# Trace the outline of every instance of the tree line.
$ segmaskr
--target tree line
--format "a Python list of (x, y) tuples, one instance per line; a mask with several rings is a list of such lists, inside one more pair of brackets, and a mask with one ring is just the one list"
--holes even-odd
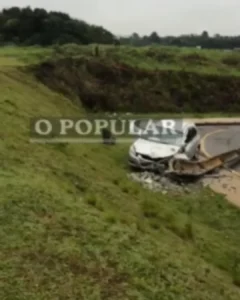
[(218, 34), (211, 36), (205, 31), (198, 35), (196, 34), (176, 36), (160, 36), (157, 32), (153, 32), (149, 35), (140, 36), (138, 33), (134, 33), (127, 37), (121, 37), (117, 38), (113, 33), (101, 26), (91, 25), (84, 21), (71, 18), (67, 13), (48, 11), (39, 8), (33, 9), (29, 7), (21, 8), (17, 7), (13, 7), (8, 9), (3, 9), (0, 13), (0, 45), (10, 44), (23, 45), (38, 45), (47, 46), (55, 44), (60, 44), (73, 43), (86, 45), (94, 43), (103, 44), (120, 44), (138, 46), (145, 46), (154, 44), (174, 46), (195, 47), (222, 49), (229, 49), (240, 48), (240, 36), (222, 36)]
[(136, 46), (146, 46), (152, 44), (166, 45), (170, 46), (187, 47), (200, 47), (210, 49), (231, 49), (240, 48), (240, 36), (223, 36), (219, 34), (215, 34), (214, 36), (210, 36), (207, 31), (204, 31), (200, 34), (193, 34), (177, 36), (167, 36), (163, 37), (159, 36), (157, 32), (152, 32), (149, 36), (145, 35), (146, 36), (141, 36), (137, 33), (133, 33), (131, 36), (122, 38), (120, 39), (122, 44), (130, 44)]
[(112, 33), (100, 26), (90, 25), (83, 21), (79, 20), (73, 19), (67, 14), (60, 12), (47, 12), (46, 10), (37, 8), (32, 10), (30, 7), (21, 8), (13, 7), (8, 9), (3, 9), (0, 13), (0, 43), (2, 44), (13, 43), (19, 45), (39, 45), (46, 46), (56, 44), (60, 44), (73, 43), (86, 45), (91, 43), (110, 44), (114, 42), (114, 36)]

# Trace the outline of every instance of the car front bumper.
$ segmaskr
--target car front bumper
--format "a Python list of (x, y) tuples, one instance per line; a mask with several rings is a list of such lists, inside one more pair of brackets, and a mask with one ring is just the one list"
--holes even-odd
[(140, 155), (129, 155), (129, 159), (128, 160), (129, 166), (135, 169), (150, 171), (156, 171), (160, 172), (165, 170), (167, 169), (169, 160), (173, 157), (168, 157), (156, 159), (146, 158)]

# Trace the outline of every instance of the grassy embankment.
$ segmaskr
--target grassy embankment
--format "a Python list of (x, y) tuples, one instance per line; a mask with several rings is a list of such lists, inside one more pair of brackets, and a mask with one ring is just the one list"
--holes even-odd
[(0, 117), (2, 122), (0, 143), (1, 157), (0, 184), (1, 191), (0, 204), (0, 237), (1, 241), (0, 254), (0, 298), (11, 300), (100, 299), (155, 299), (238, 300), (240, 296), (240, 258), (239, 254), (240, 236), (240, 211), (229, 204), (222, 197), (207, 190), (184, 195), (165, 195), (153, 193), (128, 180), (126, 162), (127, 146), (106, 147), (102, 145), (76, 145), (72, 144), (56, 145), (29, 144), (29, 119), (35, 116), (79, 116), (84, 110), (62, 95), (52, 91), (37, 81), (32, 74), (16, 67), (42, 59), (42, 50), (12, 50), (6, 55), (6, 50), (0, 49)]
[(217, 113), (234, 114), (240, 111), (240, 71), (240, 54), (216, 51), (195, 50), (172, 48), (134, 48), (122, 47), (118, 48), (110, 47), (100, 47), (98, 56), (94, 56), (94, 47), (79, 47), (69, 46), (64, 49), (59, 48), (51, 63), (42, 65), (38, 70), (39, 79), (50, 87), (62, 92), (73, 92), (76, 97), (81, 99), (81, 103), (90, 110), (99, 111), (99, 110), (108, 111), (143, 113), (175, 113), (182, 114), (199, 113), (216, 115)]
[[(2, 48), (0, 53), (3, 64), (17, 64), (24, 65), (45, 60), (47, 56), (51, 59), (51, 64), (44, 64), (38, 71), (39, 79), (47, 85), (57, 91), (64, 92), (92, 111), (101, 111), (144, 113), (155, 113), (165, 115), (169, 113), (179, 116), (230, 116), (239, 115), (240, 107), (240, 54), (236, 52), (228, 52), (216, 50), (207, 50), (150, 47), (145, 48), (123, 47), (99, 47), (99, 56), (95, 56), (94, 46), (84, 47), (73, 45), (43, 49), (35, 47), (27, 49)], [(4, 55), (9, 58), (4, 62)]]

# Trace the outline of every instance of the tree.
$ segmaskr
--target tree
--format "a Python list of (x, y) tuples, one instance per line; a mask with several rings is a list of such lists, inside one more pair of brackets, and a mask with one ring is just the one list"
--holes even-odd
[(202, 38), (207, 39), (209, 38), (209, 35), (207, 31), (203, 31), (202, 34)]
[[(46, 10), (39, 8), (32, 9), (28, 7), (21, 8), (17, 7), (13, 7), (8, 9), (3, 9), (0, 13), (0, 41), (1, 45), (9, 43), (15, 43), (19, 45), (32, 45), (36, 44), (45, 46), (52, 45), (56, 43), (63, 44), (68, 43), (85, 44), (85, 45), (93, 43), (104, 44), (116, 44), (116, 37), (109, 31), (101, 26), (91, 25), (81, 20), (72, 19), (68, 14), (56, 11), (47, 12)], [(175, 36), (170, 36), (160, 37), (155, 30), (150, 35), (140, 36), (136, 31), (129, 36), (117, 39), (120, 44), (130, 44), (136, 46), (145, 46), (153, 44), (170, 45), (174, 45), (180, 47), (194, 47), (201, 46), (204, 48), (229, 49), (240, 48), (240, 36), (223, 36), (219, 34), (210, 37), (208, 31), (204, 30), (200, 35), (194, 34)]]
[(149, 37), (149, 41), (152, 43), (159, 43), (160, 42), (160, 38), (156, 32), (152, 32)]
[(70, 16), (61, 12), (48, 12), (43, 9), (37, 8), (33, 10), (29, 7), (22, 8), (14, 7), (9, 9), (5, 9), (0, 12), (0, 32), (2, 43), (16, 42), (21, 45), (28, 45), (37, 44), (46, 46), (56, 43), (72, 43), (87, 44), (92, 43), (111, 44), (114, 42), (115, 38), (111, 32), (100, 26), (90, 25), (83, 21), (70, 18)]

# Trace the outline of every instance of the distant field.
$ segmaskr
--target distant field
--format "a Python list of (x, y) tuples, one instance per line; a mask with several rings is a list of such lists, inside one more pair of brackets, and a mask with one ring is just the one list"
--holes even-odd
[[(213, 50), (208, 50), (192, 48), (165, 47), (161, 46), (143, 47), (140, 48), (128, 46), (105, 46), (99, 45), (99, 55), (134, 67), (138, 67), (147, 70), (182, 70), (200, 73), (225, 75), (234, 76), (240, 76), (240, 52), (235, 51)], [(0, 47), (0, 65), (19, 64), (29, 64), (43, 60), (50, 56), (57, 56), (55, 51), (57, 48), (57, 53), (64, 53), (73, 56), (90, 56), (94, 55), (96, 45), (84, 46), (79, 46), (70, 44), (70, 45), (50, 47), (46, 48), (37, 47), (15, 47), (11, 46), (7, 47)]]
[(121, 47), (117, 49), (109, 49), (106, 51), (117, 57), (122, 61), (131, 65), (151, 70), (161, 69), (166, 70), (182, 70), (200, 73), (240, 76), (240, 54), (236, 52), (227, 52), (219, 50), (200, 50), (193, 48), (162, 47), (155, 47), (138, 48), (132, 47)]

